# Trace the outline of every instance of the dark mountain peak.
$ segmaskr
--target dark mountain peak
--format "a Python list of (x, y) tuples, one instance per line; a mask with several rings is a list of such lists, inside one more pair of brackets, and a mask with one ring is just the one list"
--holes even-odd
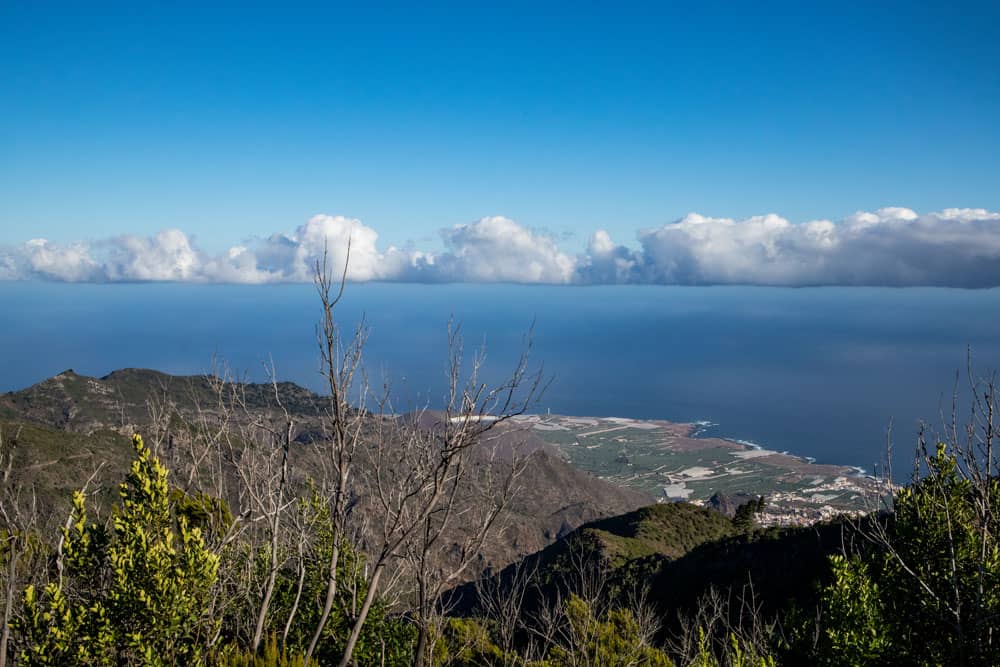
[(185, 376), (173, 376), (156, 370), (141, 368), (123, 368), (114, 370), (99, 379), (103, 382), (114, 382), (128, 379), (133, 380), (142, 379), (149, 380), (170, 378), (168, 379), (176, 379)]
[(95, 380), (93, 378), (76, 373), (73, 369), (67, 369), (57, 374), (42, 380), (28, 387), (23, 390), (8, 392), (9, 395), (15, 394), (40, 388), (62, 387), (69, 383), (77, 383), (88, 380)]
[(5, 394), (1, 398), (5, 413), (33, 422), (65, 429), (79, 417), (82, 403), (86, 403), (87, 397), (91, 392), (91, 385), (99, 382), (93, 378), (80, 375), (70, 368), (56, 375), (41, 381), (25, 389)]
[[(26, 388), (0, 396), (0, 406), (5, 414), (39, 424), (53, 426), (62, 430), (86, 433), (103, 428), (121, 428), (124, 422), (139, 427), (149, 421), (149, 404), (169, 405), (183, 413), (191, 416), (201, 406), (218, 406), (219, 399), (208, 375), (172, 375), (155, 370), (140, 368), (125, 368), (115, 370), (99, 378), (80, 375), (71, 369)], [(323, 397), (291, 382), (278, 382), (277, 388), (282, 404), (302, 419), (300, 425), (305, 431), (315, 426), (309, 422), (321, 414), (326, 402)], [(275, 389), (268, 383), (236, 383), (248, 409), (270, 410), (275, 407)]]

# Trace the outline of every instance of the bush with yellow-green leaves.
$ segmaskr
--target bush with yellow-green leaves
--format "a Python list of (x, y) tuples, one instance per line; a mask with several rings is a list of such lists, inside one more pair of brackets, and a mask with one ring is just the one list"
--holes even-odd
[(86, 496), (80, 491), (74, 495), (71, 523), (64, 531), (54, 579), (40, 591), (30, 585), (24, 593), (24, 617), (19, 626), (24, 639), (20, 662), (24, 665), (110, 665), (139, 664), (153, 666), (199, 663), (206, 645), (217, 629), (217, 622), (210, 614), (209, 598), (218, 573), (218, 557), (209, 551), (199, 528), (191, 526), (185, 516), (175, 512), (170, 499), (167, 470), (136, 435), (133, 439), (136, 456), (126, 481), (119, 488), (119, 503), (114, 509), (110, 528), (88, 520)]

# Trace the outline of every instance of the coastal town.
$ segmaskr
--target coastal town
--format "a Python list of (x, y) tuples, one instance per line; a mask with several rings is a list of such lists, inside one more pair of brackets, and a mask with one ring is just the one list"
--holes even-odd
[(713, 437), (703, 437), (707, 423), (676, 423), (663, 420), (644, 420), (610, 417), (584, 417), (549, 415), (526, 415), (517, 418), (520, 423), (557, 450), (564, 459), (581, 469), (608, 481), (645, 492), (660, 502), (685, 501), (700, 505), (718, 505), (720, 498), (731, 499), (729, 503), (765, 497), (763, 509), (756, 515), (758, 524), (764, 526), (808, 525), (843, 515), (853, 516), (879, 509), (884, 497), (893, 490), (891, 484), (850, 466), (822, 464), (788, 453), (774, 451), (748, 443)]

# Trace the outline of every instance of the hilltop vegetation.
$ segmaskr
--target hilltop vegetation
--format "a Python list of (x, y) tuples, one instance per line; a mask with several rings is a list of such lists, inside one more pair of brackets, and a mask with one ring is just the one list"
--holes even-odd
[[(153, 370), (131, 368), (116, 370), (101, 378), (82, 376), (70, 369), (21, 391), (10, 392), (0, 397), (0, 414), (9, 418), (17, 418), (71, 432), (86, 433), (105, 428), (119, 428), (148, 424), (152, 417), (151, 410), (171, 408), (181, 414), (189, 415), (199, 410), (219, 410), (218, 388), (212, 375), (190, 376), (175, 376)], [(280, 394), (282, 404), (304, 422), (307, 418), (318, 419), (327, 406), (322, 397), (290, 382), (278, 382), (274, 385), (241, 382), (241, 398), (249, 409), (256, 411), (275, 410), (274, 391)]]

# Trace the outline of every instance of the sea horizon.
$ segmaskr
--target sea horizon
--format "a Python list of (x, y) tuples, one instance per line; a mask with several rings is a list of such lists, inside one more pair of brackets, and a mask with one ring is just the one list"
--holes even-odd
[[(1000, 367), (1000, 345), (993, 335), (992, 314), (1000, 305), (1000, 289), (681, 286), (597, 286), (582, 288), (542, 285), (350, 283), (338, 311), (340, 324), (349, 330), (364, 316), (370, 328), (366, 365), (373, 383), (390, 377), (399, 408), (440, 407), (444, 389), (448, 321), (460, 326), (468, 356), (485, 345), (484, 378), (495, 383), (515, 364), (525, 336), (533, 325), (531, 358), (552, 382), (531, 412), (712, 423), (711, 434), (826, 463), (871, 469), (884, 458), (886, 431), (891, 419), (897, 462), (909, 460), (921, 421), (934, 425), (949, 408), (956, 375), (964, 376), (968, 349), (977, 373)], [(8, 320), (0, 335), (6, 353), (0, 369), (0, 391), (18, 390), (68, 369), (97, 378), (122, 367), (138, 367), (185, 375), (209, 372), (215, 358), (252, 381), (265, 378), (264, 365), (273, 361), (278, 378), (321, 391), (314, 331), (320, 308), (312, 286), (303, 284), (254, 286), (145, 283), (93, 285), (34, 282), (0, 282), (0, 297)]]

